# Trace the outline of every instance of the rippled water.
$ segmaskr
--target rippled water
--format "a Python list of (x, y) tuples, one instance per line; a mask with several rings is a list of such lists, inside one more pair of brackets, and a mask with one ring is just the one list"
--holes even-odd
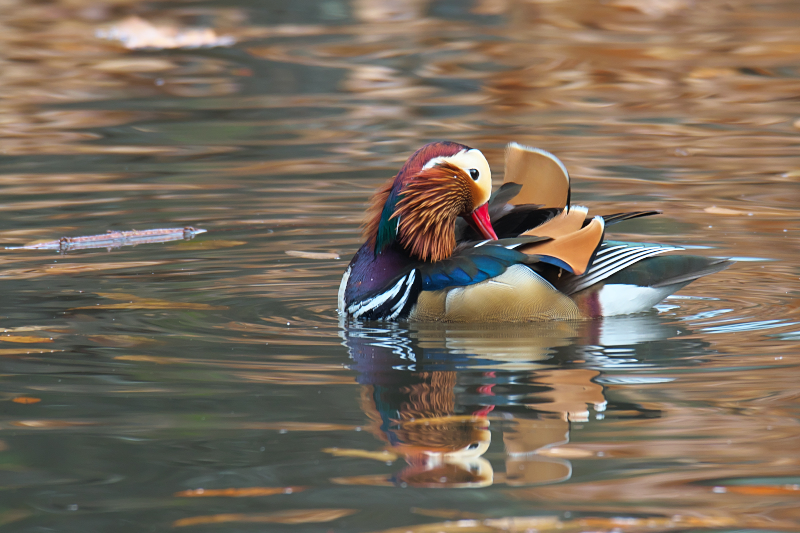
[[(192, 240), (88, 251), (0, 250), (0, 522), (7, 531), (133, 531), (187, 528), (208, 531), (700, 531), (800, 531), (800, 238), (800, 31), (800, 9), (795, 1), (683, 0), (540, 1), (496, 0), (142, 3), (97, 4), (76, 0), (36, 3), (11, 0), (0, 6), (0, 151), (0, 246), (10, 246), (115, 231), (191, 226), (208, 230)], [(358, 228), (368, 196), (422, 143), (445, 137), (483, 150), (500, 179), (504, 144), (515, 141), (544, 148), (563, 158), (573, 177), (573, 199), (598, 213), (661, 208), (662, 216), (613, 227), (615, 238), (687, 244), (708, 255), (740, 258), (735, 267), (690, 285), (650, 314), (587, 322), (482, 327), (340, 323), (334, 310), (339, 277), (361, 240)], [(108, 37), (110, 28), (135, 15), (158, 25), (212, 27), (231, 47), (130, 51)]]

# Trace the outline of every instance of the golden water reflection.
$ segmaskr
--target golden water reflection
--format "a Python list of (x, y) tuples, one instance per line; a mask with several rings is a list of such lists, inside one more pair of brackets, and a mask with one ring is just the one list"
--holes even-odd
[[(608, 331), (649, 331), (649, 337), (601, 336), (604, 322), (544, 325), (537, 336), (532, 325), (525, 334), (517, 328), (467, 329), (449, 326), (415, 326), (412, 330), (350, 327), (342, 333), (361, 387), (360, 407), (370, 421), (368, 429), (394, 458), (403, 458), (406, 464), (390, 474), (335, 478), (337, 484), (441, 488), (474, 488), (506, 485), (508, 497), (588, 513), (630, 513), (630, 502), (637, 502), (638, 513), (668, 519), (662, 524), (655, 518), (650, 527), (665, 531), (687, 525), (675, 516), (694, 515), (697, 528), (748, 524), (756, 528), (772, 522), (779, 529), (793, 528), (798, 485), (792, 473), (800, 463), (795, 426), (796, 409), (774, 409), (797, 400), (790, 376), (764, 375), (774, 383), (766, 385), (750, 371), (711, 366), (699, 371), (696, 360), (681, 358), (689, 350), (694, 358), (714, 358), (710, 345), (689, 348), (697, 337), (693, 332), (660, 316), (609, 320)], [(575, 461), (627, 464), (617, 479), (592, 480), (572, 479)], [(474, 521), (475, 531), (505, 530), (488, 518)], [(437, 522), (430, 530), (454, 531), (458, 523)], [(501, 348), (498, 358), (484, 347), (493, 338)], [(589, 527), (560, 521), (551, 528)], [(527, 364), (519, 367), (508, 354), (515, 354)], [(524, 529), (527, 519), (509, 517)], [(653, 358), (652, 346), (667, 350)], [(642, 526), (635, 520), (626, 524), (634, 530)], [(605, 526), (612, 529), (618, 525), (611, 519)], [(424, 526), (410, 531), (428, 531)]]
[[(388, 329), (351, 327), (341, 330), (361, 386), (360, 406), (370, 421), (368, 427), (393, 457), (403, 457), (408, 466), (391, 477), (372, 476), (336, 479), (337, 484), (393, 484), (424, 487), (475, 488), (500, 483), (515, 487), (569, 480), (572, 469), (569, 459), (591, 457), (562, 446), (569, 442), (570, 424), (604, 419), (607, 403), (599, 369), (623, 364), (633, 368), (647, 364), (636, 357), (635, 345), (644, 342), (668, 338), (678, 333), (674, 324), (662, 323), (660, 328), (650, 328), (649, 338), (602, 335), (603, 323), (564, 322), (552, 324), (490, 328), (420, 324), (406, 334), (402, 329)], [(556, 348), (573, 348), (576, 340), (596, 352), (612, 354), (605, 363), (596, 353), (588, 367), (554, 367), (554, 358), (562, 357)], [(502, 436), (504, 472), (495, 472), (490, 462), (481, 457), (491, 448), (491, 423)], [(608, 321), (610, 330), (631, 330), (649, 323), (655, 325), (664, 322), (653, 316)], [(572, 354), (570, 364), (587, 363), (584, 354)]]

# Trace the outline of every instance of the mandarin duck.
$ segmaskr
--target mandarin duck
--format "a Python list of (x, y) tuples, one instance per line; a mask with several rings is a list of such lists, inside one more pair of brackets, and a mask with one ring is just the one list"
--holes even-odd
[(479, 150), (453, 142), (432, 142), (412, 154), (395, 176), (374, 194), (364, 229), (366, 240), (351, 261), (342, 278), (338, 295), (339, 315), (360, 320), (399, 320), (457, 322), (484, 322), (582, 319), (643, 312), (695, 279), (727, 268), (732, 261), (688, 255), (662, 255), (683, 249), (676, 246), (604, 240), (606, 225), (659, 213), (651, 210), (590, 217), (586, 207), (570, 205), (570, 177), (562, 161), (546, 151), (513, 143), (507, 147), (504, 183), (493, 195), (489, 163)]

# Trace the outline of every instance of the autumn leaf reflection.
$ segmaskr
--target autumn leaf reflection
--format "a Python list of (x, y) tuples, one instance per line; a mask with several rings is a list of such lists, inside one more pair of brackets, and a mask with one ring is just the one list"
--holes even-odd
[[(543, 532), (557, 531), (568, 533), (576, 533), (588, 531), (603, 531), (636, 532), (644, 530), (667, 531), (678, 531), (696, 528), (723, 528), (743, 525), (732, 518), (708, 516), (677, 516), (670, 517), (653, 517), (643, 518), (632, 516), (606, 517), (591, 517), (569, 520), (554, 516), (514, 516), (496, 519), (466, 519), (375, 531), (372, 533), (483, 533), (526, 532), (530, 531)], [(752, 527), (764, 527), (769, 521), (756, 519), (746, 522)], [(783, 528), (784, 524), (773, 524), (773, 527)]]
[(99, 296), (115, 300), (126, 300), (123, 302), (112, 304), (100, 304), (93, 306), (84, 306), (73, 309), (143, 309), (168, 310), (222, 310), (227, 309), (227, 306), (214, 306), (209, 304), (185, 302), (175, 302), (153, 298), (144, 298), (133, 294), (113, 293), (97, 293)]
[(319, 523), (330, 522), (357, 512), (353, 509), (306, 509), (302, 510), (290, 510), (258, 514), (222, 514), (191, 517), (173, 521), (173, 527), (181, 527), (197, 525), (235, 522), (246, 523), (304, 524), (309, 523)]
[(0, 341), (4, 342), (15, 343), (31, 344), (32, 343), (36, 344), (41, 343), (53, 343), (53, 338), (26, 336), (6, 335), (4, 336), (0, 336)]
[(157, 26), (143, 19), (133, 16), (125, 19), (107, 29), (101, 29), (96, 32), (98, 37), (122, 42), (127, 49), (160, 49), (229, 46), (235, 43), (235, 38), (228, 36), (218, 36), (215, 31), (209, 28), (181, 28), (170, 25), (161, 25)]
[(291, 494), (305, 490), (306, 487), (295, 486), (291, 487), (255, 487), (237, 488), (215, 489), (197, 489), (181, 491), (174, 494), (175, 497), (255, 497), (268, 496), (280, 494)]
[(33, 404), (41, 402), (40, 398), (24, 396), (20, 396), (12, 399), (12, 402), (20, 404)]

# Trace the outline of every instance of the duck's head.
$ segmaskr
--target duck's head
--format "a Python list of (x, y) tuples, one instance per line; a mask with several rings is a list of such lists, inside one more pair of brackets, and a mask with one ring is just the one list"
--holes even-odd
[(487, 160), (479, 150), (454, 142), (435, 142), (423, 146), (409, 158), (396, 176), (375, 194), (366, 225), (366, 237), (374, 242), (376, 254), (394, 242), (398, 242), (413, 257), (426, 261), (438, 261), (449, 257), (456, 246), (454, 228), (457, 217), (462, 216), (486, 239), (498, 239), (489, 219), (487, 205), (492, 188), (491, 174)]
[(391, 450), (402, 455), (410, 466), (395, 476), (397, 480), (412, 486), (435, 488), (481, 487), (491, 485), (493, 480), (493, 471), (490, 463), (481, 456), (488, 450), (491, 442), (491, 433), (489, 429), (489, 421), (482, 417), (444, 415), (446, 416), (428, 418), (423, 417), (399, 423), (395, 432), (396, 442)]

